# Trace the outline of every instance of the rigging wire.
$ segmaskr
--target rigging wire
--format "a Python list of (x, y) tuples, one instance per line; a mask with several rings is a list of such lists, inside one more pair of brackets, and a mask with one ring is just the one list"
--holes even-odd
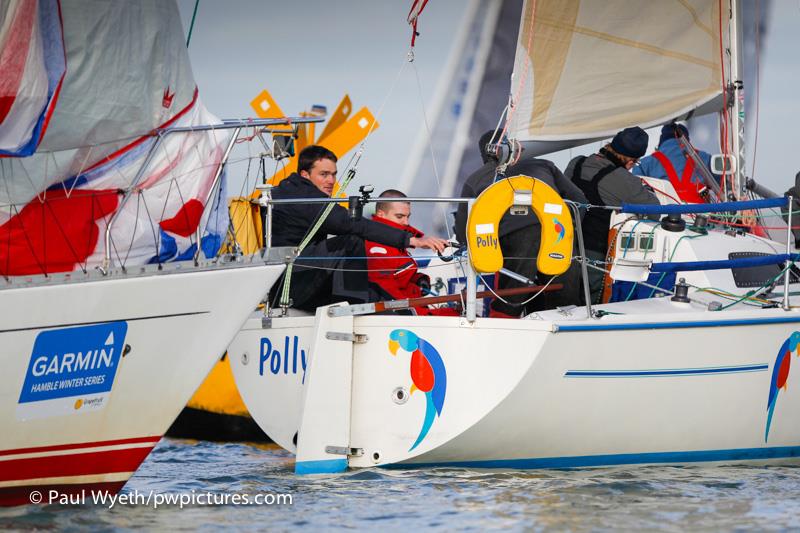
[(197, 13), (200, 0), (196, 0), (191, 21), (189, 30), (186, 43), (186, 47), (188, 48), (191, 39)]
[[(404, 60), (387, 94), (377, 112), (367, 133), (361, 143), (358, 150), (351, 157), (345, 169), (344, 178), (339, 183), (339, 194), (343, 193), (356, 174), (359, 162), (366, 147), (366, 144), (378, 123), (378, 119), (382, 114), (386, 104), (393, 93), (398, 82), (407, 64), (413, 61), (413, 49)], [(298, 246), (297, 252), (298, 257), (308, 245), (321, 227), (329, 214), (336, 204), (329, 202), (321, 212), (316, 221), (308, 231)], [(283, 284), (280, 294), (280, 305), (287, 308), (290, 303), (289, 294), (294, 263), (292, 262), (287, 265), (283, 280)]]

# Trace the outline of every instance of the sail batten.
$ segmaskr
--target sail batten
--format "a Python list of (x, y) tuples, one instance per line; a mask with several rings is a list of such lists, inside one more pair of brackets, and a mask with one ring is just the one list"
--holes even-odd
[(573, 141), (603, 138), (631, 125), (653, 126), (692, 112), (700, 113), (715, 111), (721, 106), (722, 69), (720, 61), (719, 6), (717, 0), (681, 0), (677, 2), (643, 2), (635, 0), (528, 0), (523, 7), (512, 86), (515, 105), (509, 127), (509, 135), (520, 141)]

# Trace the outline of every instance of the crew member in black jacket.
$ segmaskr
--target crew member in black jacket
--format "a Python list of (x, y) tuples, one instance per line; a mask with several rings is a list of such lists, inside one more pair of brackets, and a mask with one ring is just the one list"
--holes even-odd
[[(369, 288), (364, 240), (370, 240), (396, 248), (428, 248), (440, 252), (446, 247), (446, 240), (434, 237), (415, 237), (411, 233), (364, 218), (352, 219), (346, 209), (336, 204), (295, 262), (291, 280), (290, 293), (293, 307), (314, 312), (316, 307), (339, 301), (358, 303), (372, 301), (377, 296)], [(311, 145), (300, 151), (297, 170), (271, 191), (273, 199), (323, 198), (331, 196), (337, 178), (336, 154), (321, 146)], [(315, 223), (327, 204), (317, 203), (278, 204), (273, 207), (272, 217), (273, 223), (272, 246), (298, 246)], [(279, 281), (273, 290), (273, 295), (279, 293), (283, 281)]]
[[(539, 251), (541, 226), (537, 216), (530, 210), (524, 215), (503, 214), (499, 226), (499, 243), (504, 256), (504, 267), (530, 279), (537, 277), (536, 257)], [(556, 282), (565, 285), (561, 291), (543, 294), (531, 302), (524, 304), (531, 296), (526, 294), (507, 296), (503, 300), (495, 299), (491, 302), (490, 317), (505, 318), (516, 318), (531, 312), (580, 303), (580, 267), (574, 261), (569, 270), (557, 278)], [(564, 198), (580, 203), (586, 203), (586, 199), (581, 190), (566, 178), (554, 164), (548, 160), (525, 156), (507, 169), (506, 176), (525, 175), (539, 179), (554, 189)], [(486, 150), (495, 132), (489, 129), (480, 139), (479, 146), (484, 164), (466, 179), (460, 197), (475, 198), (496, 181), (497, 155)], [(455, 218), (455, 232), (459, 242), (466, 243), (467, 205), (460, 203)], [(521, 282), (498, 273), (496, 279), (496, 286), (500, 289), (510, 289), (524, 286)], [(543, 278), (539, 281), (543, 283), (548, 280)]]

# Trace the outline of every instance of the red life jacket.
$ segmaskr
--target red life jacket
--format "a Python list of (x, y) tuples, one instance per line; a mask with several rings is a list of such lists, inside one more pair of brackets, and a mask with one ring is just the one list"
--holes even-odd
[(695, 168), (695, 161), (687, 156), (683, 172), (679, 179), (675, 169), (668, 157), (663, 153), (659, 151), (655, 151), (653, 155), (661, 164), (678, 196), (683, 201), (689, 203), (707, 203), (699, 193), (703, 189), (702, 185), (692, 182), (692, 178)]
[[(366, 240), (365, 243), (369, 281), (379, 287), (393, 299), (399, 299), (418, 298), (423, 296), (422, 290), (418, 282), (422, 279), (430, 283), (428, 277), (424, 274), (419, 273), (417, 265), (412, 256), (405, 250)], [(418, 315), (434, 315), (457, 316), (456, 311), (448, 307), (432, 309), (424, 306), (414, 308)], [(423, 236), (422, 232), (411, 226), (404, 226), (373, 214), (373, 220), (409, 232), (415, 237), (419, 238)]]

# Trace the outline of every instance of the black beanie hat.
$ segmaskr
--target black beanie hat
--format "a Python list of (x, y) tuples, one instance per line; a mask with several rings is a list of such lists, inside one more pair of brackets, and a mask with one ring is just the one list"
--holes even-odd
[(630, 127), (621, 131), (615, 135), (611, 143), (611, 148), (618, 154), (633, 158), (641, 158), (646, 153), (648, 145), (648, 135), (641, 127)]
[(670, 139), (676, 139), (678, 130), (688, 141), (689, 139), (689, 134), (688, 130), (684, 125), (675, 123), (663, 125), (659, 141), (659, 146), (664, 142)]

